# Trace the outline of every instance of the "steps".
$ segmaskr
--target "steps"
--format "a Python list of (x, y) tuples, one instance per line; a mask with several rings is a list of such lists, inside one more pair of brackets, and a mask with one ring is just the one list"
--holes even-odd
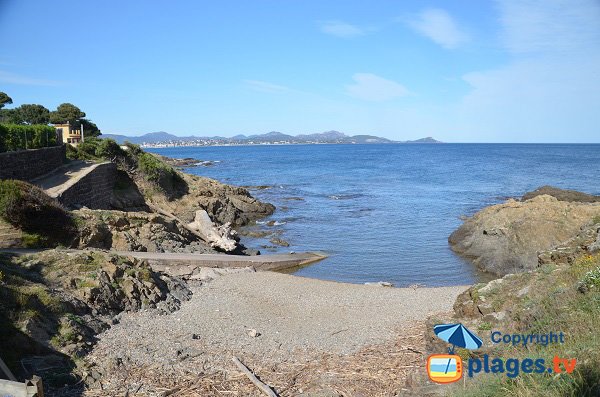
[(22, 232), (8, 223), (1, 219), (0, 220), (0, 248), (13, 248), (22, 247)]

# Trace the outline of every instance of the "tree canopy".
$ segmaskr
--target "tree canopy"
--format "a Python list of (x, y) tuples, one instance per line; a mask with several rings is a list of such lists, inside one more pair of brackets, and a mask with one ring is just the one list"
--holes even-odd
[(56, 108), (58, 109), (50, 114), (50, 122), (54, 124), (60, 124), (69, 122), (69, 123), (73, 124), (77, 121), (85, 117), (86, 113), (82, 111), (76, 106), (70, 103), (63, 103)]
[(0, 109), (1, 109), (7, 104), (11, 104), (13, 103), (12, 98), (9, 97), (6, 93), (2, 92), (0, 92)]
[(35, 124), (48, 124), (50, 117), (50, 111), (42, 105), (36, 104), (25, 104), (13, 109), (14, 116), (18, 124), (23, 124), (23, 123), (32, 125)]

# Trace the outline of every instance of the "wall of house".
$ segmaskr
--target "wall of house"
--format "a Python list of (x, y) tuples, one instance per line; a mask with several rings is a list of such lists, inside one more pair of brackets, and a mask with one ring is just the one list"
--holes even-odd
[(66, 149), (64, 145), (38, 149), (9, 152), (0, 153), (0, 179), (16, 179), (28, 181), (50, 172), (63, 165), (66, 159)]

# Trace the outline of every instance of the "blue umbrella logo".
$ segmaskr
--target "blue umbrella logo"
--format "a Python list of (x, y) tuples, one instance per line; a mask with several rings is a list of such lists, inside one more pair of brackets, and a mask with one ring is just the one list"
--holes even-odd
[(483, 343), (481, 339), (460, 323), (458, 324), (442, 324), (434, 326), (434, 333), (441, 339), (453, 345), (449, 350), (449, 354), (454, 354), (454, 349), (456, 346), (472, 350), (478, 349)]

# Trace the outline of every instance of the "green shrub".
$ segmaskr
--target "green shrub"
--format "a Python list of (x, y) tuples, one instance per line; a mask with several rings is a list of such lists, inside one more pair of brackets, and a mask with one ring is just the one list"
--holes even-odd
[(6, 126), (2, 124), (0, 124), (0, 153), (3, 152), (7, 151), (7, 145), (6, 141), (8, 134), (8, 130)]
[(0, 124), (0, 152), (39, 148), (57, 145), (56, 132), (53, 127), (46, 125), (30, 125), (8, 124)]
[(582, 280), (580, 281), (580, 285), (584, 286), (588, 289), (594, 288), (599, 289), (600, 289), (600, 266), (596, 268), (587, 272), (584, 276)]
[(51, 198), (42, 190), (24, 181), (12, 180), (0, 180), (0, 217), (29, 234), (27, 242), (33, 244), (54, 245), (60, 243), (70, 244), (77, 235), (77, 228), (75, 223), (68, 212), (64, 210), (60, 204)]
[(127, 155), (123, 150), (114, 140), (110, 139), (101, 139), (98, 143), (96, 148), (95, 155), (100, 158), (111, 160), (117, 157), (121, 157)]
[(179, 194), (179, 192), (187, 189), (187, 184), (174, 168), (149, 153), (142, 152), (137, 156), (138, 164), (138, 169), (144, 178), (158, 186), (162, 192), (170, 198), (175, 197)]
[(140, 146), (127, 141), (126, 140), (125, 145), (131, 154), (136, 157), (143, 153), (143, 151)]

